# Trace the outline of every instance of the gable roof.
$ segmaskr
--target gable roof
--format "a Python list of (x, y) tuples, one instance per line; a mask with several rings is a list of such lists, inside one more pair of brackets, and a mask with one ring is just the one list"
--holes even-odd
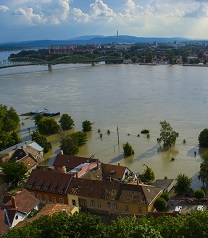
[(27, 214), (35, 207), (40, 203), (38, 199), (34, 197), (31, 193), (24, 189), (24, 190), (18, 193), (14, 196), (9, 195), (7, 194), (3, 200), (3, 202), (5, 202), (4, 206), (3, 204), (0, 211), (0, 235), (1, 235), (5, 234), (13, 222), (14, 219), (17, 211), (21, 213)]
[(35, 142), (31, 141), (24, 141), (26, 142), (22, 142), (6, 149), (0, 152), (0, 154), (7, 154), (13, 151), (14, 151), (19, 148), (30, 146), (34, 148), (35, 149), (40, 152), (43, 151), (43, 148)]
[(25, 189), (24, 190), (18, 193), (14, 196), (6, 203), (2, 206), (2, 209), (6, 209), (7, 211), (12, 210), (19, 211), (19, 212), (27, 214), (28, 213), (35, 207), (40, 203), (38, 199), (31, 194), (30, 192)]
[(75, 206), (66, 204), (58, 204), (60, 203), (53, 204), (49, 204), (49, 203), (45, 205), (35, 216), (21, 222), (17, 224), (16, 228), (19, 228), (24, 226), (28, 224), (29, 223), (34, 222), (32, 221), (36, 220), (42, 216), (49, 216), (54, 214), (54, 213), (63, 211), (69, 214), (72, 212), (73, 212), (74, 208), (76, 208)]
[(84, 157), (80, 157), (71, 155), (68, 155), (58, 154), (55, 159), (53, 163), (53, 166), (56, 167), (61, 167), (65, 166), (67, 170), (67, 172), (73, 169), (81, 164), (93, 162), (97, 161), (97, 159), (88, 158)]
[(26, 184), (26, 188), (30, 190), (35, 190), (47, 192), (52, 193), (66, 194), (66, 190), (68, 187), (72, 177), (73, 177), (73, 174), (62, 173), (55, 171), (51, 171), (34, 169), (31, 173), (29, 178)]
[(71, 194), (84, 197), (87, 197), (99, 199), (104, 199), (113, 201), (130, 203), (137, 204), (144, 204), (148, 205), (151, 204), (154, 199), (160, 194), (161, 190), (162, 189), (151, 186), (136, 185), (113, 182), (105, 181), (92, 180), (77, 178), (73, 178), (71, 182), (68, 190), (68, 194)]
[(8, 226), (7, 222), (4, 210), (0, 210), (0, 236), (5, 234), (8, 229), (9, 229), (9, 224)]
[(112, 177), (110, 178), (121, 180), (125, 174), (126, 169), (130, 170), (127, 167), (118, 165), (108, 164), (101, 163), (101, 168), (106, 176), (108, 177), (106, 178)]

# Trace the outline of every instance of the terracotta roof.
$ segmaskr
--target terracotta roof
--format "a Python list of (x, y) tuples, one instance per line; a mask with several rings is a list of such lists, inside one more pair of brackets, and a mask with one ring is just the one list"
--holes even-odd
[[(24, 190), (18, 193), (10, 199), (9, 201), (2, 206), (2, 209), (13, 210), (14, 208), (15, 212), (17, 210), (22, 213), (28, 213), (36, 206), (40, 203), (38, 199), (35, 197), (29, 192), (25, 189)], [(14, 197), (16, 206), (16, 209), (13, 202), (12, 201), (13, 197)]]
[(39, 153), (39, 151), (33, 147), (29, 145), (25, 147), (22, 149), (26, 152), (31, 154), (32, 155), (37, 156)]
[(0, 233), (1, 235), (5, 234), (9, 227), (8, 221), (6, 217), (6, 213), (7, 213), (9, 220), (11, 224), (9, 225), (11, 225), (14, 219), (16, 212), (18, 211), (22, 213), (27, 214), (35, 207), (40, 203), (38, 199), (34, 197), (31, 193), (24, 189), (24, 190), (16, 194), (15, 196), (7, 195), (3, 199), (4, 202), (7, 202), (1, 207), (0, 214)]
[(68, 190), (68, 194), (73, 194), (78, 196), (110, 200), (114, 201), (131, 203), (138, 204), (144, 204), (148, 205), (158, 196), (162, 189), (151, 186), (136, 185), (113, 182), (105, 181), (92, 180), (77, 178), (73, 178), (71, 182)]
[(29, 169), (30, 169), (36, 166), (38, 163), (36, 160), (29, 156), (27, 156), (18, 161), (24, 163), (28, 170)]
[(26, 188), (30, 190), (35, 190), (47, 192), (51, 193), (55, 193), (66, 194), (66, 189), (67, 189), (72, 177), (73, 177), (73, 174), (62, 173), (55, 171), (50, 171), (34, 169), (35, 170), (32, 170), (31, 174), (26, 184)]
[(11, 159), (19, 160), (26, 156), (28, 154), (22, 149), (16, 149), (13, 154), (12, 153)]
[(81, 178), (83, 179), (98, 180), (102, 181), (103, 180), (103, 176), (102, 169), (98, 168), (99, 169), (95, 169), (88, 172), (84, 174)]
[(101, 167), (103, 170), (105, 174), (106, 172), (107, 177), (109, 177), (121, 180), (123, 177), (125, 173), (125, 171), (127, 168), (128, 167), (118, 165), (108, 164), (101, 163)]
[(0, 210), (0, 236), (5, 234), (6, 232), (9, 228), (9, 226), (8, 226), (4, 210)]
[(53, 165), (55, 167), (61, 167), (65, 166), (68, 172), (69, 171), (73, 169), (81, 164), (89, 162), (94, 162), (97, 160), (95, 159), (88, 158), (84, 157), (80, 157), (71, 155), (68, 155), (58, 154), (55, 159)]
[(64, 211), (69, 214), (72, 212), (75, 207), (76, 206), (64, 204), (60, 204), (56, 203), (57, 204), (47, 204), (33, 217), (23, 221), (17, 224), (16, 228), (19, 228), (24, 226), (28, 224), (26, 223), (30, 223), (42, 216), (51, 215), (55, 214), (53, 213)]

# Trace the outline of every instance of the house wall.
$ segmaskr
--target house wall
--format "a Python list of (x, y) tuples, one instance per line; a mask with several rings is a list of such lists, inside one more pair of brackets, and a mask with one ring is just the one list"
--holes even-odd
[(135, 204), (120, 202), (108, 200), (91, 198), (84, 197), (68, 194), (68, 197), (69, 205), (73, 205), (71, 200), (75, 200), (76, 202), (76, 206), (78, 206), (84, 209), (93, 209), (96, 211), (121, 214), (136, 215), (145, 215), (147, 214), (149, 209), (148, 208), (146, 205), (142, 204)]
[(58, 194), (50, 193), (45, 192), (36, 190), (35, 191), (33, 190), (29, 190), (28, 188), (28, 191), (32, 194), (37, 198), (38, 198), (40, 202), (45, 203), (59, 203), (68, 204), (67, 195)]
[(23, 221), (27, 216), (26, 214), (21, 213), (17, 211), (16, 212), (16, 213), (14, 217), (13, 221), (9, 221), (11, 222), (11, 227), (12, 227), (16, 226), (19, 222)]

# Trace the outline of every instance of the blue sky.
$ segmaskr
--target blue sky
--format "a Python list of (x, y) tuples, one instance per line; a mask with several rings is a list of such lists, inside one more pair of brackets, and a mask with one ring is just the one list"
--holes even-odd
[(117, 29), (120, 35), (127, 35), (147, 37), (186, 37), (196, 39), (208, 39), (208, 0), (0, 0), (0, 42), (36, 40), (49, 39), (68, 39), (79, 36), (86, 35), (116, 35)]

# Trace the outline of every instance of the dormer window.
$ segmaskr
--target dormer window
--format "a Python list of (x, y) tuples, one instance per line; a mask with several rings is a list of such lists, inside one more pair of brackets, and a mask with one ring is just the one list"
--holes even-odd
[(55, 188), (52, 188), (51, 191), (52, 192), (54, 193), (55, 192)]
[(44, 191), (47, 191), (48, 189), (48, 187), (44, 187)]
[(36, 189), (39, 190), (40, 190), (41, 186), (37, 186)]
[(29, 184), (27, 187), (30, 189), (31, 187), (32, 189), (32, 184)]
[(63, 193), (63, 189), (59, 190), (59, 193), (62, 194)]

